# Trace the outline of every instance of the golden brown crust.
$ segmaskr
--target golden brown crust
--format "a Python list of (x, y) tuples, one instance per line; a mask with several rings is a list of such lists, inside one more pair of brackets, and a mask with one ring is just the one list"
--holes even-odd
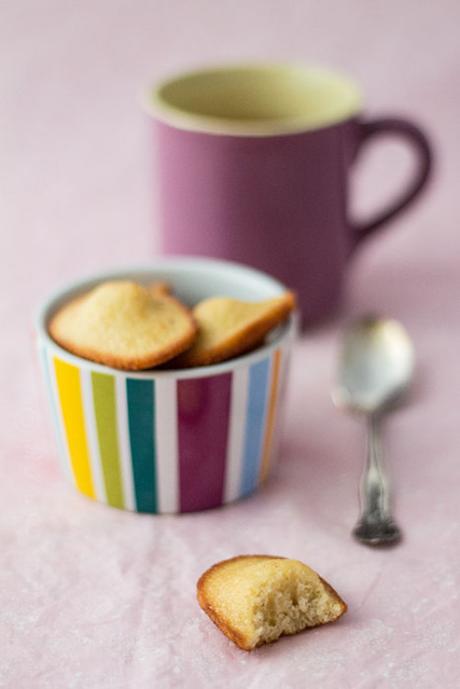
[[(291, 292), (285, 292), (282, 301), (278, 300), (272, 311), (262, 318), (258, 317), (244, 327), (238, 329), (238, 332), (228, 337), (224, 341), (213, 347), (200, 349), (198, 342), (174, 361), (174, 366), (179, 368), (203, 366), (220, 363), (246, 353), (260, 346), (267, 334), (286, 319), (295, 307), (295, 295)], [(195, 316), (200, 328), (200, 320), (194, 309)]]
[(244, 555), (234, 556), (234, 557), (223, 560), (216, 563), (206, 570), (200, 577), (197, 583), (197, 587), (198, 591), (203, 590), (207, 579), (211, 576), (213, 572), (232, 562), (248, 559), (255, 559), (253, 558), (262, 559), (287, 559), (281, 556), (276, 556), (256, 554), (246, 554)]
[(286, 559), (281, 557), (265, 555), (240, 555), (218, 562), (212, 566), (202, 574), (197, 583), (197, 599), (200, 606), (218, 628), (241, 649), (247, 651), (253, 650), (253, 646), (247, 642), (246, 638), (237, 630), (230, 626), (218, 613), (207, 599), (205, 592), (206, 583), (207, 579), (211, 577), (214, 572), (229, 563), (250, 558), (267, 559)]
[(146, 286), (151, 294), (155, 297), (162, 296), (172, 296), (173, 292), (170, 283), (163, 281), (155, 281)]
[(67, 338), (60, 330), (59, 325), (60, 317), (68, 307), (74, 307), (86, 298), (87, 293), (80, 296), (64, 305), (54, 314), (49, 323), (48, 330), (51, 336), (58, 344), (71, 353), (86, 359), (114, 368), (133, 371), (144, 370), (157, 366), (177, 356), (189, 348), (194, 342), (197, 332), (197, 324), (190, 310), (174, 297), (168, 293), (166, 283), (162, 283), (162, 291), (157, 291), (156, 299), (172, 303), (186, 316), (188, 323), (188, 329), (172, 343), (152, 351), (142, 357), (122, 357), (106, 352), (101, 352), (91, 348), (82, 346)]
[[(207, 581), (213, 574), (213, 573), (231, 562), (235, 562), (240, 560), (257, 558), (258, 559), (283, 560), (287, 558), (281, 556), (261, 555), (240, 555), (219, 562), (213, 565), (201, 575), (197, 583), (197, 599), (200, 606), (218, 628), (241, 649), (247, 651), (252, 651), (255, 647), (249, 643), (245, 636), (223, 619), (215, 609), (207, 598), (205, 590)], [(348, 609), (347, 605), (331, 585), (319, 575), (317, 575), (328, 592), (341, 607), (341, 612), (333, 621), (339, 619)], [(265, 645), (265, 641), (260, 641), (258, 646)], [(313, 626), (307, 628), (303, 631), (314, 628)], [(326, 623), (321, 623), (315, 626), (321, 626)]]
[(328, 592), (336, 601), (341, 607), (342, 609), (340, 613), (334, 621), (338, 619), (344, 615), (348, 610), (348, 606), (345, 602), (331, 585), (319, 575), (318, 576), (319, 578)]
[(232, 641), (240, 648), (246, 651), (252, 651), (252, 646), (247, 643), (246, 638), (235, 629), (226, 623), (219, 615), (208, 601), (202, 591), (198, 590), (197, 595), (197, 599), (200, 606), (218, 628)]

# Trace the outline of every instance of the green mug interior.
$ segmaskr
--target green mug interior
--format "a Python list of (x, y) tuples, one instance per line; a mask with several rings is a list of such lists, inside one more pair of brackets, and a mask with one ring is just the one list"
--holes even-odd
[(150, 102), (154, 112), (159, 118), (179, 127), (204, 131), (236, 133), (243, 132), (265, 134), (320, 128), (349, 118), (361, 108), (361, 98), (359, 90), (353, 81), (337, 73), (321, 68), (310, 68), (293, 65), (254, 65), (215, 68), (182, 75), (164, 82), (151, 93)]

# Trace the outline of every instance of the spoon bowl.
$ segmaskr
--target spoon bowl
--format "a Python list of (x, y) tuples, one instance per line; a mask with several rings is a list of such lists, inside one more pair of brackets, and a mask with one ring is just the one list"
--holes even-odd
[(360, 413), (369, 414), (386, 409), (394, 403), (407, 388), (412, 378), (414, 367), (414, 351), (412, 343), (404, 327), (395, 320), (368, 316), (357, 321), (349, 327), (345, 334), (339, 372), (338, 386), (333, 394), (334, 401), (338, 407)]

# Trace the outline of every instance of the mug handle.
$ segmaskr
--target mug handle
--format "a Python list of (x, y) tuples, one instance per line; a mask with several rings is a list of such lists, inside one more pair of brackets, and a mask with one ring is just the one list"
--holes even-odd
[(390, 135), (406, 140), (415, 151), (417, 156), (417, 165), (413, 178), (399, 196), (395, 200), (369, 220), (362, 223), (354, 223), (352, 227), (355, 247), (363, 239), (368, 237), (411, 204), (423, 189), (429, 179), (432, 168), (432, 161), (433, 157), (431, 147), (425, 134), (414, 124), (404, 119), (387, 117), (376, 119), (358, 124), (358, 153), (363, 146), (373, 139), (382, 136)]

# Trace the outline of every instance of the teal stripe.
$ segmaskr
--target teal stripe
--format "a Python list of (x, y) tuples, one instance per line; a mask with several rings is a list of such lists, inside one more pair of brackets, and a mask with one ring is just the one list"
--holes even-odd
[(267, 404), (268, 381), (269, 375), (270, 359), (267, 358), (251, 366), (249, 373), (249, 385), (246, 416), (246, 424), (243, 454), (243, 465), (241, 481), (241, 494), (245, 495), (254, 491), (258, 484), (260, 465), (262, 457), (262, 450)]
[(153, 513), (157, 512), (156, 461), (156, 446), (154, 433), (155, 394), (154, 381), (128, 378), (126, 382), (128, 409), (128, 421), (134, 485), (137, 511)]

